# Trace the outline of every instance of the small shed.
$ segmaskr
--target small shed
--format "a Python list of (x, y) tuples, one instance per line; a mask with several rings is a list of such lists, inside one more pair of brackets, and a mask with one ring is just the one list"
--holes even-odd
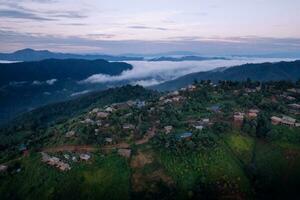
[(80, 159), (86, 161), (87, 161), (92, 157), (88, 154), (80, 154)]
[(192, 132), (184, 132), (179, 135), (179, 139), (187, 139), (192, 137)]
[(124, 157), (129, 158), (130, 158), (131, 154), (131, 149), (119, 149), (118, 152), (118, 154)]
[(6, 172), (8, 168), (6, 165), (0, 165), (0, 172)]
[(171, 126), (165, 126), (164, 129), (166, 134), (168, 134), (172, 131), (173, 127)]
[(282, 119), (278, 117), (274, 116), (271, 117), (271, 122), (273, 125), (277, 125), (281, 123), (282, 121)]

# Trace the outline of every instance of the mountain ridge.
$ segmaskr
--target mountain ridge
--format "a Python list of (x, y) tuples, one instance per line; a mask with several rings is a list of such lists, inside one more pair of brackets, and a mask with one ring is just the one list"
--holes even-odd
[(164, 83), (150, 87), (152, 89), (163, 90), (161, 91), (170, 90), (175, 90), (193, 83), (196, 79), (197, 81), (204, 80), (210, 80), (216, 82), (220, 80), (242, 81), (248, 78), (258, 81), (269, 81), (288, 80), (295, 81), (300, 78), (300, 59), (292, 62), (283, 62), (271, 63), (269, 62), (257, 64), (248, 64), (242, 65), (226, 68), (219, 68), (220, 70), (215, 69), (211, 71), (204, 72), (200, 72), (192, 73)]
[(0, 53), (0, 60), (15, 61), (38, 61), (46, 59), (82, 59), (91, 60), (102, 59), (110, 61), (115, 61), (136, 60), (143, 60), (143, 57), (125, 56), (118, 56), (94, 54), (88, 54), (82, 55), (78, 54), (64, 53), (52, 52), (48, 50), (35, 50), (30, 48), (26, 48), (10, 53)]

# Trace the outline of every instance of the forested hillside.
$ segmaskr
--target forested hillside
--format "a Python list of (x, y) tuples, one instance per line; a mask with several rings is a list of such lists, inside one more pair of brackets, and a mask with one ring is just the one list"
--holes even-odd
[(206, 72), (202, 72), (189, 74), (171, 81), (166, 82), (159, 85), (153, 86), (152, 88), (160, 90), (171, 90), (178, 89), (192, 83), (196, 80), (198, 81), (203, 80), (211, 80), (217, 82), (220, 80), (245, 81), (249, 78), (256, 81), (271, 81), (288, 80), (295, 81), (300, 79), (300, 61), (295, 61), (293, 62), (289, 62), (267, 63), (253, 64), (249, 64), (227, 68), (221, 68), (218, 70), (214, 70)]

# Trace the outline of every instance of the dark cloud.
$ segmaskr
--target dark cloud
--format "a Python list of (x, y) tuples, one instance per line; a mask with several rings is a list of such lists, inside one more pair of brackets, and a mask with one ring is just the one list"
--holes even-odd
[(85, 26), (88, 24), (84, 23), (61, 23), (60, 25), (74, 26)]
[[(88, 17), (76, 11), (66, 9), (64, 12), (54, 10), (50, 10), (44, 11), (42, 12), (36, 9), (25, 7), (21, 4), (22, 0), (20, 1), (9, 1), (1, 3), (1, 5), (7, 7), (4, 9), (0, 9), (0, 17), (17, 18), (21, 19), (25, 19), (51, 21), (56, 21), (60, 19), (60, 18), (79, 19), (85, 18)], [(54, 3), (58, 1), (54, 0), (33, 0), (33, 1), (41, 3)]]
[(52, 11), (47, 13), (51, 14), (49, 16), (57, 18), (64, 18), (79, 19), (86, 18), (87, 16), (80, 14), (77, 12), (72, 11), (68, 11), (61, 13), (59, 13), (53, 12)]
[(113, 34), (89, 34), (86, 36), (93, 38), (112, 38), (116, 36)]
[(0, 10), (0, 17), (14, 18), (21, 19), (25, 19), (41, 21), (55, 21), (55, 19), (44, 17), (42, 17), (31, 12), (23, 11), (19, 10), (1, 9)]
[(163, 31), (172, 30), (170, 29), (165, 28), (161, 27), (155, 27), (141, 26), (128, 26), (128, 28), (135, 29), (139, 29), (154, 30), (158, 30)]

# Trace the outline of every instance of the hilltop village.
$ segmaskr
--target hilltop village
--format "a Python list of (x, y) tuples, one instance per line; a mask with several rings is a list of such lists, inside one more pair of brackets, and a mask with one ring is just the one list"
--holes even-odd
[[(147, 192), (154, 193), (161, 188), (157, 185), (161, 182), (168, 188), (175, 188), (180, 187), (185, 195), (191, 195), (195, 193), (193, 185), (184, 185), (185, 178), (196, 178), (193, 183), (203, 184), (210, 188), (215, 187), (221, 194), (232, 195), (239, 194), (243, 196), (252, 195), (250, 189), (243, 192), (243, 188), (260, 181), (258, 174), (265, 173), (266, 165), (269, 172), (278, 169), (269, 163), (259, 156), (265, 151), (260, 149), (270, 145), (274, 148), (284, 152), (282, 158), (288, 163), (300, 160), (296, 149), (300, 146), (300, 92), (299, 85), (286, 82), (276, 82), (262, 83), (249, 81), (243, 82), (221, 81), (217, 84), (207, 81), (201, 81), (176, 91), (160, 94), (148, 99), (134, 99), (118, 103), (114, 103), (103, 106), (92, 106), (79, 115), (50, 127), (45, 130), (46, 140), (42, 140), (38, 145), (29, 142), (25, 142), (18, 146), (18, 151), (23, 155), (20, 159), (36, 155), (36, 162), (50, 170), (54, 170), (60, 174), (78, 170), (85, 166), (96, 166), (115, 155), (123, 159), (131, 169), (131, 187), (134, 193)], [(18, 174), (27, 169), (21, 165), (16, 166), (7, 162), (2, 164), (0, 169), (2, 174)], [(254, 175), (258, 177), (256, 182), (251, 182)], [(152, 189), (148, 187), (150, 183), (155, 183)], [(221, 173), (215, 178), (214, 173)], [(145, 174), (145, 169), (150, 170)]]

